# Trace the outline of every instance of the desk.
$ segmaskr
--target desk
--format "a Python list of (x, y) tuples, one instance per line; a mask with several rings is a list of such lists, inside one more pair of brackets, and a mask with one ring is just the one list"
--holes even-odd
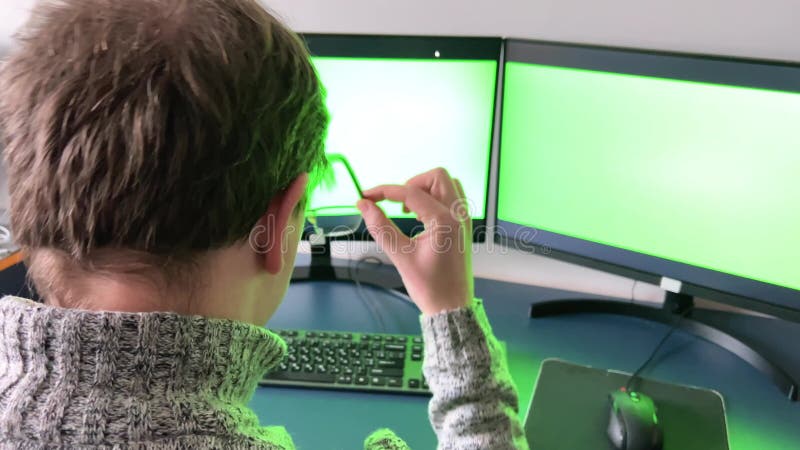
[[(532, 320), (527, 317), (529, 302), (562, 298), (593, 297), (564, 291), (478, 279), (475, 294), (483, 298), (487, 314), (498, 338), (507, 343), (510, 369), (518, 387), (523, 417), (527, 410), (541, 361), (552, 356), (583, 364), (632, 372), (645, 360), (666, 331), (667, 327), (638, 319), (605, 315), (583, 315)], [(647, 372), (647, 376), (671, 382), (707, 387), (719, 391), (725, 397), (732, 450), (787, 450), (800, 448), (800, 403), (791, 403), (761, 374), (730, 353), (692, 336), (677, 331), (663, 348), (658, 363)], [(427, 399), (401, 396), (260, 387), (251, 404), (263, 423), (285, 425), (300, 449), (361, 449), (364, 438), (372, 431), (382, 427), (392, 428), (415, 449), (434, 449), (436, 440), (427, 418)], [(281, 307), (269, 323), (269, 327), (380, 332), (353, 285), (345, 282), (306, 282), (292, 285)], [(800, 325), (776, 323), (767, 319), (709, 312), (716, 319), (728, 322), (745, 330), (769, 324), (770, 333), (760, 333), (760, 338), (776, 347), (787, 370), (796, 375), (800, 373)], [(387, 332), (420, 333), (417, 312), (402, 301), (377, 289), (365, 287), (367, 294), (375, 298), (386, 319)]]

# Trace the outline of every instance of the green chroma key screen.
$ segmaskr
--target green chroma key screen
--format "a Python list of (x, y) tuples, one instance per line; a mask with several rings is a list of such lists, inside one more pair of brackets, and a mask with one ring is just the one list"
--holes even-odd
[(506, 67), (498, 213), (501, 220), (794, 289), (800, 288), (800, 94), (513, 62)]
[[(492, 130), (496, 90), (497, 62), (485, 60), (386, 59), (330, 57), (314, 57), (313, 62), (327, 91), (327, 103), (332, 117), (326, 147), (326, 152), (346, 155), (364, 189), (387, 183), (402, 184), (415, 175), (439, 166), (447, 168), (453, 176), (459, 178), (472, 205), (474, 218), (483, 219), (485, 215)], [(413, 217), (413, 214), (403, 213), (401, 205), (384, 202), (382, 206), (389, 216), (399, 218)]]

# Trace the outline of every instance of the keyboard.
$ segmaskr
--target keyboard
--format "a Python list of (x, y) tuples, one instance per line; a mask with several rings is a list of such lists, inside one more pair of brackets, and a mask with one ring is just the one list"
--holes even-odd
[(283, 337), (289, 347), (287, 357), (271, 372), (265, 375), (260, 385), (277, 386), (420, 395), (431, 395), (422, 371), (423, 341), (421, 336), (386, 334), (295, 330), (271, 330)]

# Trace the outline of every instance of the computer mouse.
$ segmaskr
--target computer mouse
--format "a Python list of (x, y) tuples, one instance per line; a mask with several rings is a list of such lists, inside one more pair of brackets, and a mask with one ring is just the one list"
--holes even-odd
[(663, 431), (659, 422), (655, 405), (651, 398), (639, 392), (628, 392), (622, 389), (609, 394), (610, 412), (607, 433), (616, 450), (663, 450)]

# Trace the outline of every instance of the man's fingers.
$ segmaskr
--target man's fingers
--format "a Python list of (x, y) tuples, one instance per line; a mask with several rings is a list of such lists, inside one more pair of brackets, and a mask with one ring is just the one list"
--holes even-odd
[(406, 185), (414, 186), (426, 192), (448, 206), (458, 199), (458, 193), (454, 184), (453, 180), (445, 168), (437, 168), (409, 179)]
[(389, 256), (393, 263), (397, 266), (399, 261), (396, 260), (402, 253), (401, 249), (406, 248), (410, 242), (410, 238), (403, 234), (398, 228), (372, 200), (362, 199), (357, 204), (358, 208), (362, 213), (367, 228), (372, 237), (385, 253)]
[(457, 192), (458, 197), (463, 200), (466, 200), (466, 198), (464, 190), (462, 185), (459, 179), (454, 177), (453, 181), (455, 185)]
[(469, 203), (465, 195), (463, 187), (459, 179), (455, 178), (454, 181), (460, 200), (459, 201), (463, 203), (464, 213), (464, 217), (460, 217), (465, 222), (467, 236), (471, 238), (473, 230), (472, 225), (472, 218), (471, 220), (472, 211), (469, 211)]
[(426, 192), (414, 186), (390, 185), (383, 185), (364, 191), (364, 197), (375, 202), (386, 200), (403, 203), (406, 208), (417, 215), (420, 220), (427, 225), (432, 221), (448, 216), (449, 208)]

